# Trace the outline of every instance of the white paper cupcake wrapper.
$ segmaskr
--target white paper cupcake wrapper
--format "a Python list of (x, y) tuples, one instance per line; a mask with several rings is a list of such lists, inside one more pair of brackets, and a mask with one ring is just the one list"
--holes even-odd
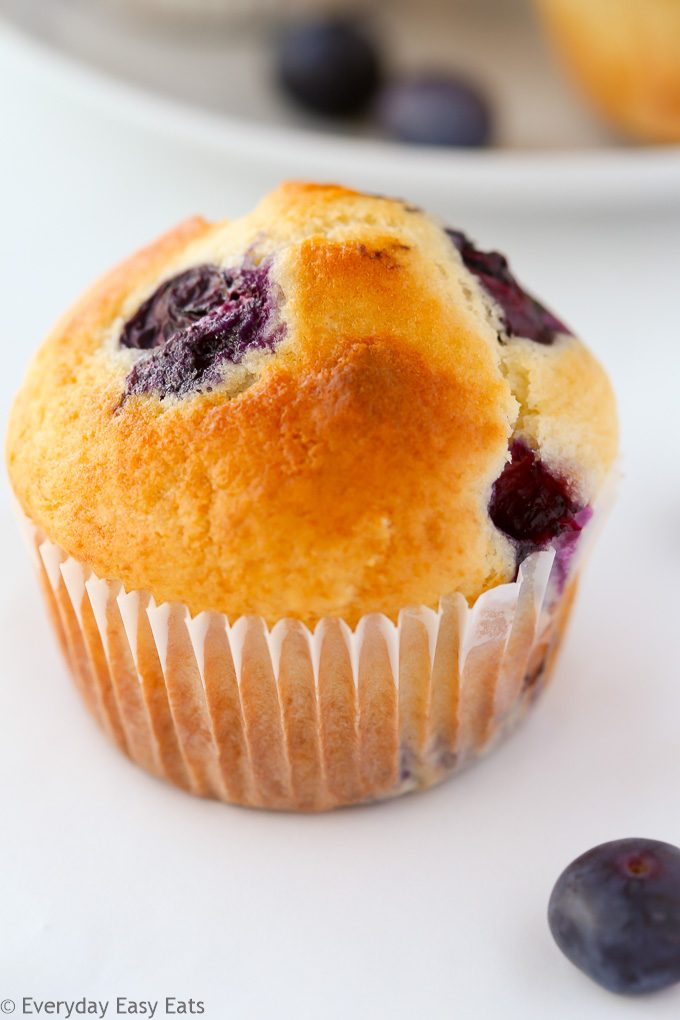
[(19, 511), (39, 580), (64, 654), (89, 709), (114, 742), (142, 767), (192, 792), (252, 806), (314, 810), (384, 798), (432, 784), (484, 752), (517, 722), (547, 677), (571, 605), (578, 568), (601, 513), (584, 528), (565, 589), (557, 599), (550, 593), (554, 551), (538, 551), (523, 561), (517, 581), (494, 587), (469, 607), (460, 593), (443, 597), (437, 611), (422, 606), (401, 610), (397, 626), (380, 613), (364, 616), (354, 631), (340, 618), (323, 618), (312, 632), (297, 620), (283, 619), (270, 629), (260, 617), (242, 617), (230, 623), (225, 615), (206, 611), (192, 618), (186, 606), (176, 603), (157, 604), (145, 591), (126, 591), (119, 582), (101, 579), (53, 543)]

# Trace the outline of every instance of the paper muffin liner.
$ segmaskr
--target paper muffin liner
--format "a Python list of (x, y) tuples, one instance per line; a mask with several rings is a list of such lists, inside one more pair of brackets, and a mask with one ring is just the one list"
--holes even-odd
[(522, 562), (517, 580), (486, 591), (471, 608), (459, 592), (442, 597), (437, 611), (423, 606), (403, 608), (396, 624), (381, 614), (364, 615), (353, 632), (341, 618), (323, 618), (312, 631), (296, 620), (284, 618), (271, 628), (258, 616), (243, 616), (232, 623), (220, 612), (203, 612), (192, 618), (185, 604), (159, 604), (145, 591), (126, 591), (118, 581), (102, 579), (51, 541), (19, 511), (37, 575), (63, 654), (89, 710), (116, 745), (144, 769), (196, 794), (250, 806), (313, 811), (386, 798), (432, 784), (477, 758), (515, 726), (548, 678), (572, 604), (580, 564), (601, 514), (583, 528), (566, 576), (554, 549), (535, 552)]

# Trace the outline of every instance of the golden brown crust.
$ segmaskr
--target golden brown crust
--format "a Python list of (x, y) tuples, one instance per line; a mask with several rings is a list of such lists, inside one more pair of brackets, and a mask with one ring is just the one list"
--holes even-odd
[(545, 21), (568, 66), (590, 99), (615, 123), (633, 136), (647, 141), (680, 142), (680, 4), (675, 0), (617, 0), (615, 4), (601, 0), (537, 0)]
[[(381, 611), (395, 619), (403, 605), (436, 605), (442, 595), (457, 589), (469, 600), (514, 574), (514, 549), (488, 520), (488, 497), (508, 455), (508, 440), (519, 423), (529, 439), (545, 445), (548, 462), (570, 469), (583, 502), (594, 496), (615, 454), (616, 423), (610, 389), (600, 366), (577, 340), (564, 338), (548, 349), (528, 341), (502, 347), (480, 290), (439, 225), (400, 203), (362, 195), (341, 188), (294, 184), (281, 187), (245, 220), (212, 226), (191, 220), (100, 282), (59, 324), (33, 362), (12, 413), (6, 453), (12, 482), (24, 510), (58, 544), (101, 576), (150, 592), (157, 601), (184, 602), (190, 610), (262, 615), (269, 623), (290, 615), (312, 624), (324, 615), (340, 615), (353, 625), (366, 612)], [(186, 266), (209, 262), (232, 266), (248, 252), (254, 259), (271, 258), (273, 277), (283, 296), (280, 315), (288, 331), (274, 353), (257, 362), (255, 382), (236, 397), (229, 386), (174, 402), (143, 394), (118, 407), (130, 359), (116, 348), (116, 329), (160, 281)]]

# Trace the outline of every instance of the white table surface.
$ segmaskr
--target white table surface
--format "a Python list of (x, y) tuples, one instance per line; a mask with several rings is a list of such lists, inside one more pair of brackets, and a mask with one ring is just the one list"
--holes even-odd
[[(115, 1017), (116, 996), (160, 1001), (156, 1016), (165, 1016), (165, 996), (202, 1001), (209, 1020), (313, 1020), (403, 1018), (495, 1020), (600, 1020), (680, 1015), (680, 987), (645, 1000), (622, 1000), (601, 990), (573, 969), (552, 943), (545, 920), (548, 895), (560, 871), (576, 855), (602, 840), (639, 834), (680, 844), (680, 687), (678, 669), (680, 533), (678, 280), (680, 276), (680, 213), (666, 209), (610, 208), (606, 213), (495, 210), (491, 217), (477, 204), (459, 223), (481, 242), (507, 249), (519, 274), (587, 338), (610, 371), (620, 400), (625, 477), (618, 504), (592, 558), (555, 679), (521, 732), (477, 768), (431, 791), (387, 804), (315, 817), (265, 814), (194, 799), (145, 775), (109, 745), (86, 714), (56, 652), (11, 512), (7, 482), (0, 483), (0, 1000), (45, 999), (99, 999)], [(246, 210), (252, 199), (253, 181), (235, 182), (220, 156), (129, 124), (58, 87), (0, 49), (0, 115), (2, 119), (0, 293), (3, 320), (0, 418), (4, 421), (30, 353), (60, 311), (95, 275), (178, 219), (196, 211), (219, 217)], [(462, 205), (453, 194), (435, 210), (459, 222)]]

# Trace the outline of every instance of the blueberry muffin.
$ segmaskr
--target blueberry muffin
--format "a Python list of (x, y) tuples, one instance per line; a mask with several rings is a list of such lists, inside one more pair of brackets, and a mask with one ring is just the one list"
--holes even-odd
[(12, 410), (7, 443), (8, 469), (62, 648), (92, 712), (133, 760), (195, 792), (248, 804), (314, 809), (384, 797), (433, 782), (486, 749), (519, 717), (546, 677), (573, 595), (585, 530), (616, 455), (617, 432), (613, 395), (602, 367), (567, 327), (518, 285), (501, 254), (478, 251), (467, 237), (405, 203), (335, 187), (290, 182), (268, 196), (250, 216), (228, 223), (186, 222), (96, 284), (62, 319), (34, 359)]
[(633, 137), (652, 142), (680, 142), (680, 0), (537, 0), (539, 9), (557, 48), (586, 94), (611, 121)]

